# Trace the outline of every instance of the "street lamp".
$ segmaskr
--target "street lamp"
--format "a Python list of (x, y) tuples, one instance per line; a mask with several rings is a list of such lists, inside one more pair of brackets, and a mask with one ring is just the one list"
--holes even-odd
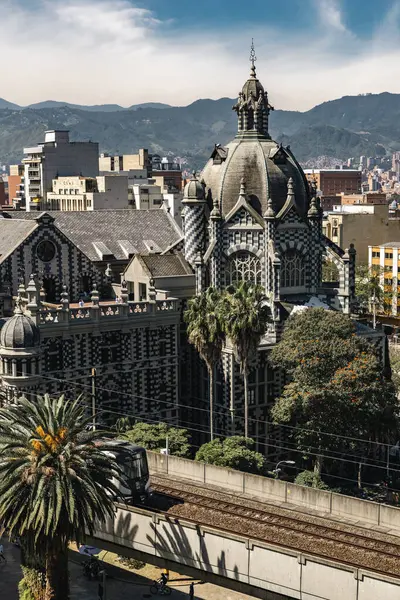
[(279, 480), (279, 475), (282, 469), (279, 468), (280, 465), (295, 465), (295, 461), (291, 460), (283, 460), (278, 462), (274, 470), (273, 471)]

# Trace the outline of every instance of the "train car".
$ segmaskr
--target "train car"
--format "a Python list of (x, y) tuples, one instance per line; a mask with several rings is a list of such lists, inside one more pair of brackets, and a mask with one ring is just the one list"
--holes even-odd
[[(118, 488), (121, 498), (128, 504), (135, 504), (144, 503), (150, 494), (149, 477), (149, 473), (146, 449), (128, 442), (118, 440), (119, 452), (109, 451), (104, 452), (116, 459), (122, 470), (122, 481), (116, 477), (112, 480), (113, 484)], [(115, 440), (109, 443), (115, 447)]]

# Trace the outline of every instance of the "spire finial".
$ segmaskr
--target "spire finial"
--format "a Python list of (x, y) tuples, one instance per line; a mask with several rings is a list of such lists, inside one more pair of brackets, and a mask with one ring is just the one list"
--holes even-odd
[(242, 177), (240, 183), (240, 196), (246, 196), (246, 182), (244, 177)]
[(252, 40), (250, 53), (250, 57), (249, 59), (251, 63), (251, 77), (256, 77), (255, 67), (255, 63), (257, 59), (255, 52), (254, 41), (253, 37)]
[(17, 297), (15, 301), (15, 305), (14, 314), (23, 314), (22, 305), (23, 307), (23, 299), (20, 292), (19, 291)]

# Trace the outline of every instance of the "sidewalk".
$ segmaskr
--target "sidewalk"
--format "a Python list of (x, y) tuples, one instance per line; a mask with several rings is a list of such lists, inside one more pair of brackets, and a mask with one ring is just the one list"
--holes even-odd
[[(107, 580), (107, 600), (128, 600), (159, 598), (150, 594), (150, 587), (154, 579), (158, 579), (161, 574), (161, 570), (149, 564), (135, 573), (114, 565), (106, 565), (111, 578)], [(4, 552), (8, 562), (0, 567), (0, 600), (18, 600), (18, 583), (22, 576), (20, 565), (20, 550), (4, 538), (0, 541), (4, 546)], [(70, 551), (69, 563), (70, 575), (71, 600), (98, 600), (98, 582), (89, 580), (83, 575), (81, 563), (83, 557), (76, 552)], [(251, 600), (250, 596), (239, 593), (207, 583), (195, 581), (195, 600)], [(171, 599), (179, 600), (189, 600), (189, 587), (192, 579), (174, 572), (170, 572), (170, 581), (168, 585), (172, 591)]]

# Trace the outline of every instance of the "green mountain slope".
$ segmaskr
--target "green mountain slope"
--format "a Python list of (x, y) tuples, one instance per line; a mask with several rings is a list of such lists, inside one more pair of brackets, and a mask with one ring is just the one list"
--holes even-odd
[[(233, 99), (222, 98), (218, 100), (201, 99), (185, 107), (170, 107), (165, 105), (137, 106), (127, 109), (110, 110), (104, 107), (84, 107), (66, 106), (61, 103), (43, 108), (28, 108), (15, 110), (0, 107), (0, 164), (9, 164), (21, 160), (24, 146), (28, 146), (42, 141), (45, 129), (69, 129), (72, 141), (90, 140), (99, 142), (100, 151), (118, 154), (135, 152), (141, 147), (147, 147), (151, 152), (168, 153), (186, 158), (189, 167), (202, 168), (215, 143), (226, 143), (233, 138), (236, 132), (236, 116), (232, 110)], [(384, 93), (377, 95), (346, 97), (321, 104), (306, 112), (286, 111), (274, 111), (269, 119), (272, 138), (289, 145), (300, 161), (308, 161), (323, 155), (343, 160), (350, 156), (376, 156), (400, 149), (400, 95)]]

